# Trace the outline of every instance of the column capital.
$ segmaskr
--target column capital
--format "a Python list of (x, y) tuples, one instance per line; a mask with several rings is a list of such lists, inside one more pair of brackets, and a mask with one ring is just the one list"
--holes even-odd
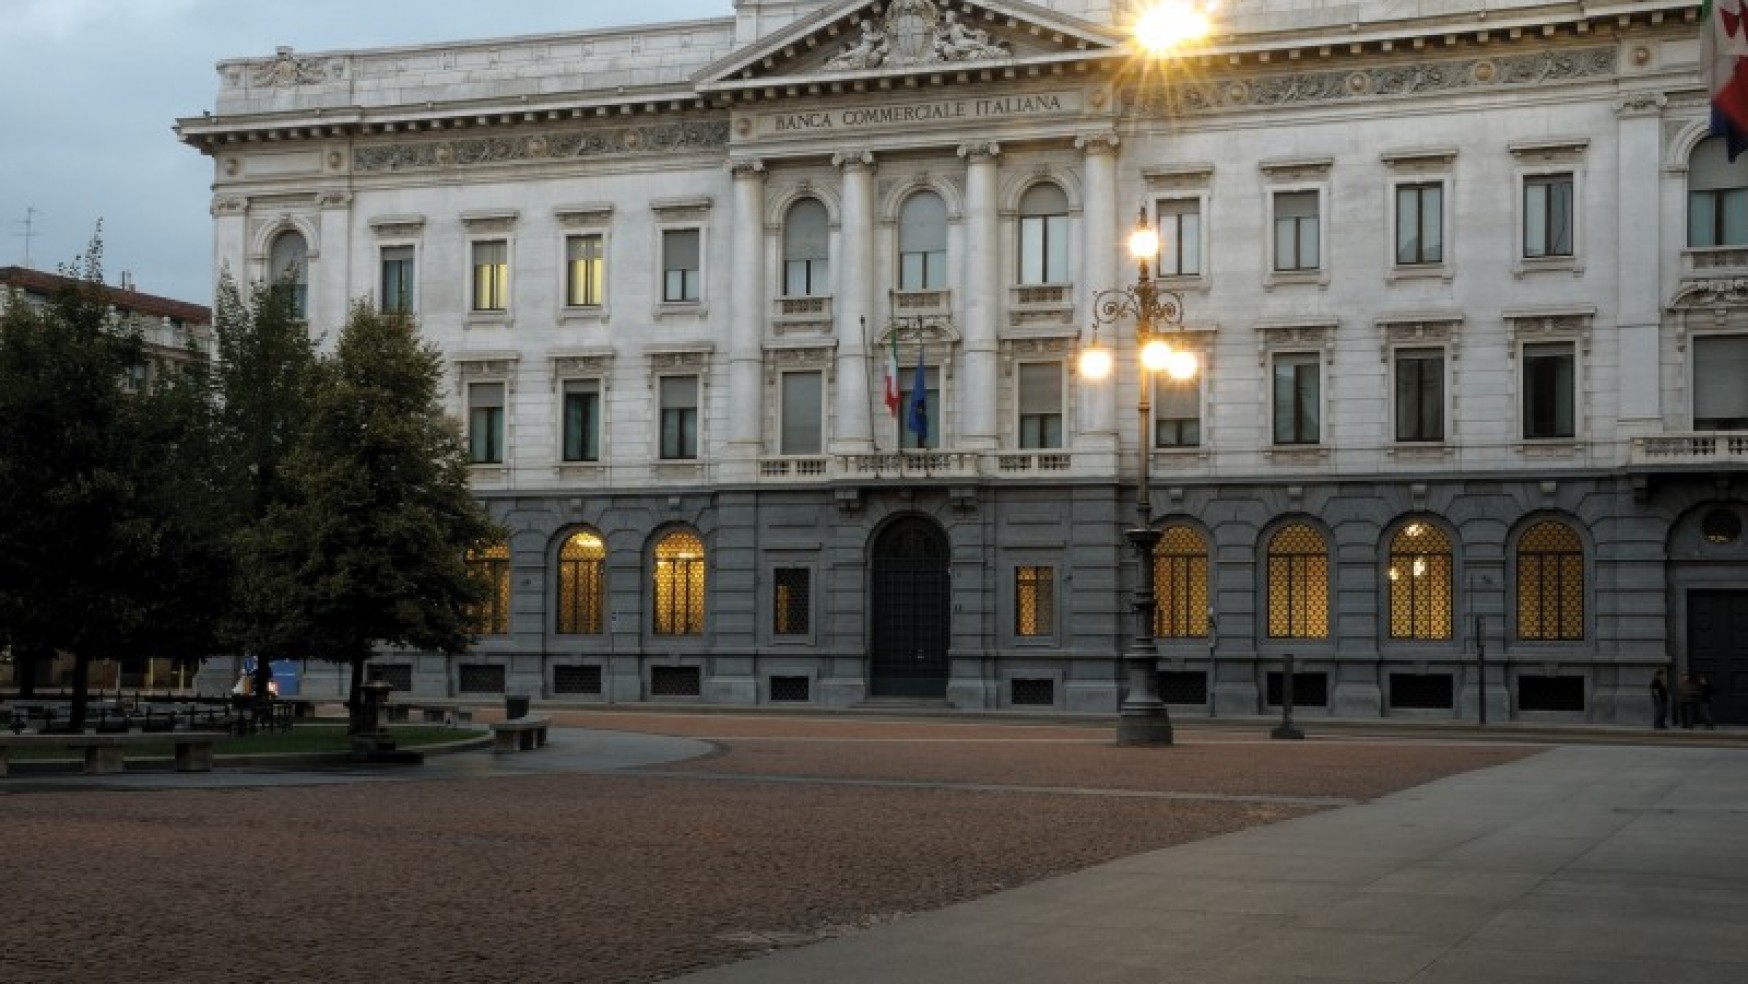
[(1619, 117), (1646, 116), (1658, 116), (1666, 106), (1668, 101), (1664, 93), (1648, 90), (1643, 90), (1624, 94), (1616, 99), (1616, 112)]
[(1115, 153), (1120, 143), (1120, 138), (1114, 130), (1103, 130), (1078, 134), (1075, 140), (1075, 147), (1089, 156), (1110, 155)]
[(752, 179), (763, 180), (767, 174), (764, 161), (760, 158), (742, 158), (730, 160), (726, 165), (734, 180)]
[(971, 163), (975, 163), (992, 160), (1001, 154), (1001, 148), (999, 143), (990, 141), (984, 142), (970, 142), (959, 145), (957, 149), (957, 155)]
[(876, 166), (874, 154), (870, 151), (863, 151), (840, 152), (833, 155), (832, 162), (833, 166), (847, 171), (860, 170), (873, 170)]

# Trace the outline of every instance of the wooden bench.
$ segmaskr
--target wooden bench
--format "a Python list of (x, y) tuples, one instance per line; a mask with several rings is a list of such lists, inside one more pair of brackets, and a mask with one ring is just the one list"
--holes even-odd
[(176, 732), (167, 734), (72, 734), (64, 735), (42, 734), (0, 735), (0, 777), (7, 776), (10, 752), (14, 748), (63, 748), (84, 750), (84, 774), (95, 775), (115, 774), (123, 771), (125, 751), (129, 747), (173, 745), (176, 772), (210, 772), (213, 767), (213, 744), (227, 734), (216, 732)]
[(549, 721), (548, 717), (531, 715), (490, 724), (494, 739), (494, 751), (512, 751), (537, 749), (547, 744)]

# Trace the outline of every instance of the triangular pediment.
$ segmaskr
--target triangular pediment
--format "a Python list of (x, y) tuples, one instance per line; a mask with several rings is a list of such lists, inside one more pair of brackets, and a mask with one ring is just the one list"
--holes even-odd
[(1125, 39), (1109, 29), (1017, 0), (847, 0), (827, 7), (754, 44), (717, 61), (693, 76), (699, 91), (721, 91), (762, 85), (1029, 64), (1103, 55), (1122, 46)]

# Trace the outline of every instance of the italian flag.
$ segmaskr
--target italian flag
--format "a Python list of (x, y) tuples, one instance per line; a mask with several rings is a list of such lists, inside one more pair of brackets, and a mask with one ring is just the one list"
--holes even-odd
[(890, 414), (897, 416), (901, 402), (899, 380), (898, 332), (894, 330), (889, 336), (890, 342), (884, 373), (884, 400)]
[(1703, 30), (1702, 68), (1712, 107), (1712, 133), (1725, 138), (1729, 145), (1729, 156), (1732, 160), (1748, 146), (1748, 25), (1745, 21), (1745, 0), (1707, 0), (1702, 12)]

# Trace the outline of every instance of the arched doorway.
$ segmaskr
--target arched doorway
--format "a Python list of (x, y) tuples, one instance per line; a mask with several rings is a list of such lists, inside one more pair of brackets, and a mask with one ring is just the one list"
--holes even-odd
[(880, 533), (874, 544), (871, 590), (870, 696), (878, 697), (944, 698), (949, 674), (948, 651), (950, 640), (950, 547), (942, 530), (930, 520), (912, 517), (899, 520)]

